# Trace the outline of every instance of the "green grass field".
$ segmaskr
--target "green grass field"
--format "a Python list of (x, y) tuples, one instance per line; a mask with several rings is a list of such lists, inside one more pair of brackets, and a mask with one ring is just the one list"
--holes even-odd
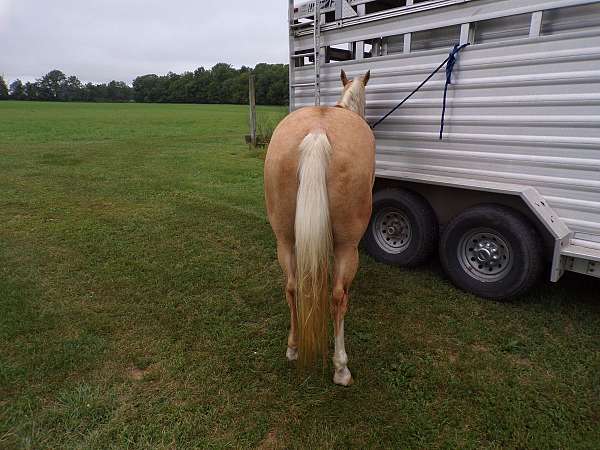
[[(58, 449), (157, 448), (599, 448), (600, 439), (600, 281), (568, 274), (559, 284), (542, 283), (529, 297), (506, 303), (486, 301), (457, 291), (443, 276), (437, 263), (414, 271), (384, 266), (361, 254), (361, 268), (355, 282), (346, 324), (347, 347), (355, 383), (350, 389), (332, 385), (330, 369), (300, 376), (284, 359), (289, 317), (274, 242), (263, 206), (262, 158), (243, 144), (248, 110), (238, 106), (103, 104), (55, 104), (0, 102), (0, 448)], [(280, 116), (281, 108), (259, 108), (261, 116)]]

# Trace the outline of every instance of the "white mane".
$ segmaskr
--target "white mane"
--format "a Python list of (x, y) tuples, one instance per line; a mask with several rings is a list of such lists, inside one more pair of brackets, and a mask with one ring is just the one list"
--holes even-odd
[(365, 102), (366, 104), (365, 88), (360, 77), (352, 81), (349, 86), (344, 91), (340, 100), (337, 105), (344, 108), (352, 111), (364, 118), (365, 112)]

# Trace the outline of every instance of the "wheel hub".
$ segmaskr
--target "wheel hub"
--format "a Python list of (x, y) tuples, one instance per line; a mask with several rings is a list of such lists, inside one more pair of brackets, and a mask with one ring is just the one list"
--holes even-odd
[(505, 277), (512, 266), (511, 250), (507, 241), (501, 234), (494, 230), (486, 230), (480, 229), (465, 233), (461, 239), (458, 249), (458, 258), (464, 270), (473, 277), (482, 281), (496, 281)]
[(404, 233), (404, 228), (402, 224), (398, 221), (396, 220), (392, 220), (392, 223), (386, 228), (385, 229), (386, 225), (383, 225), (383, 231), (387, 230), (387, 232), (388, 236), (395, 237), (399, 237), (403, 235)]
[(473, 252), (476, 256), (477, 261), (489, 267), (493, 267), (499, 264), (499, 256), (498, 251), (499, 247), (496, 243), (489, 240), (477, 242), (477, 247)]
[(382, 210), (375, 216), (374, 220), (373, 233), (378, 244), (381, 248), (390, 253), (400, 253), (406, 249), (410, 243), (412, 234), (409, 221), (403, 211), (393, 208), (387, 208)]

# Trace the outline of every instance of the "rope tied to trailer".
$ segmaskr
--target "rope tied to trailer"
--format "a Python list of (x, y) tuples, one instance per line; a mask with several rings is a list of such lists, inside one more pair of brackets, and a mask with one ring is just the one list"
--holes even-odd
[(444, 127), (446, 103), (448, 87), (452, 82), (452, 73), (457, 60), (456, 56), (466, 47), (470, 45), (470, 43), (466, 43), (462, 45), (456, 44), (450, 52), (448, 57), (416, 88), (397, 105), (386, 114), (370, 126), (373, 129), (385, 120), (399, 108), (416, 93), (436, 74), (446, 65), (446, 80), (444, 90), (442, 110), (440, 125), (439, 139), (442, 140)]

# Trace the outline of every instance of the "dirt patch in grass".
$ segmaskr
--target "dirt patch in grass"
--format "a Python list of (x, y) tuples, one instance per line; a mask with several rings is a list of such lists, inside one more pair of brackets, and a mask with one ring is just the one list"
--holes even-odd
[(136, 381), (142, 381), (148, 370), (149, 369), (141, 369), (134, 367), (132, 367), (128, 369), (128, 377), (133, 380)]
[(482, 344), (472, 344), (471, 347), (475, 352), (484, 353), (488, 352), (490, 351), (489, 347), (486, 346)]
[(261, 450), (271, 450), (285, 448), (285, 447), (279, 440), (277, 433), (274, 431), (269, 431), (262, 441), (260, 443), (257, 448)]

